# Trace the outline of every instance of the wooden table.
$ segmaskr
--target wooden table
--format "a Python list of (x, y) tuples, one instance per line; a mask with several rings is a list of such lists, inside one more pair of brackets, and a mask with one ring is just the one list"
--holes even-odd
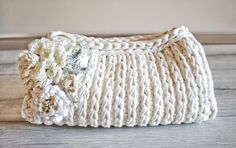
[(8, 50), (1, 49), (0, 52), (0, 147), (55, 147), (138, 147), (196, 147), (236, 147), (236, 45), (204, 45), (207, 56), (212, 72), (215, 85), (215, 91), (217, 99), (219, 111), (216, 119), (201, 124), (175, 125), (153, 127), (115, 128), (108, 129), (100, 128), (88, 128), (68, 127), (64, 126), (60, 127), (56, 126), (42, 126), (33, 125), (24, 121), (20, 116), (20, 110), (23, 99), (24, 91), (18, 75), (17, 62), (17, 56), (22, 50)]

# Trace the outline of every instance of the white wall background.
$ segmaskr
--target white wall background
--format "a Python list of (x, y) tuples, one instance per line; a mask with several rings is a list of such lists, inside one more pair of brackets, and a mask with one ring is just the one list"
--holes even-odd
[(61, 30), (74, 33), (89, 34), (122, 34), (153, 33), (163, 31), (176, 26), (185, 25), (189, 27), (191, 31), (201, 33), (236, 33), (236, 0), (175, 0), (170, 1), (166, 0), (36, 0), (0, 0), (0, 37), (22, 36), (35, 35), (41, 35), (54, 30)]

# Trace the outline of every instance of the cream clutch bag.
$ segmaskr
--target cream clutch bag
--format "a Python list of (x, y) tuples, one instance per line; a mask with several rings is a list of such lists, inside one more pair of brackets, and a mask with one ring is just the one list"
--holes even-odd
[(23, 102), (22, 111), (22, 117), (26, 120), (34, 124), (59, 125), (80, 126), (84, 127), (89, 126), (96, 127), (100, 126), (104, 127), (138, 126), (150, 126), (199, 122), (214, 118), (217, 112), (217, 106), (214, 91), (212, 78), (208, 63), (203, 49), (201, 45), (193, 36), (186, 27), (179, 27), (161, 34), (138, 36), (106, 38), (91, 37), (61, 32), (52, 32), (46, 38), (36, 39), (29, 44), (28, 50), (21, 53), (19, 57), (19, 65), (20, 75), (26, 89), (25, 97)]

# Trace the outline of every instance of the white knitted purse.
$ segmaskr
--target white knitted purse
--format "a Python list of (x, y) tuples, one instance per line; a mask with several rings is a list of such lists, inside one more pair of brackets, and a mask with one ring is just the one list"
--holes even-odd
[(214, 91), (211, 73), (202, 47), (189, 31), (186, 27), (178, 27), (162, 34), (138, 36), (106, 38), (90, 37), (66, 33), (58, 31), (50, 33), (47, 38), (36, 39), (29, 44), (28, 50), (21, 53), (19, 57), (19, 69), (21, 74), (21, 78), (26, 88), (26, 92), (22, 108), (22, 117), (30, 123), (51, 125), (51, 124), (75, 126), (110, 127), (133, 126), (137, 125), (142, 126), (152, 126), (159, 125), (188, 123), (205, 121), (214, 118), (217, 112), (217, 106)]

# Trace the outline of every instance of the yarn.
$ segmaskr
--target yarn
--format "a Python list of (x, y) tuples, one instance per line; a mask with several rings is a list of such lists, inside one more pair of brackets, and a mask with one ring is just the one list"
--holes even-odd
[(69, 126), (115, 127), (130, 126), (151, 126), (187, 123), (200, 122), (215, 118), (217, 113), (217, 104), (215, 99), (213, 82), (210, 69), (202, 46), (187, 29), (183, 26), (160, 34), (134, 36), (126, 37), (113, 37), (109, 38), (89, 37), (81, 35), (71, 34), (59, 31), (51, 33), (46, 37), (32, 41), (28, 46), (28, 50), (22, 52), (19, 56), (19, 68), (21, 78), (26, 90), (21, 112), (24, 119), (34, 124), (59, 125), (65, 124)]

